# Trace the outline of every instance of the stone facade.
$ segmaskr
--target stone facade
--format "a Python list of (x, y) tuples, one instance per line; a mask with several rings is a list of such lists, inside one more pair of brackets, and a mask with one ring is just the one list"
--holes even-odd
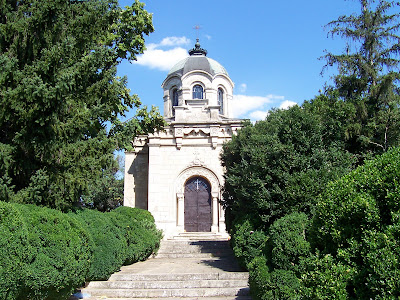
[(190, 56), (173, 67), (162, 85), (164, 92), (164, 117), (169, 125), (162, 131), (150, 135), (137, 137), (133, 142), (134, 152), (125, 152), (125, 170), (124, 205), (147, 209), (153, 214), (158, 228), (162, 229), (166, 238), (185, 231), (185, 185), (188, 180), (196, 176), (203, 179), (210, 185), (210, 197), (209, 202), (211, 206), (210, 232), (226, 233), (224, 212), (219, 203), (223, 181), (223, 170), (220, 160), (220, 154), (223, 143), (231, 139), (234, 134), (241, 128), (241, 120), (232, 119), (229, 112), (232, 96), (233, 84), (224, 68), (217, 62), (206, 57), (206, 53), (197, 42), (196, 47), (189, 51)]

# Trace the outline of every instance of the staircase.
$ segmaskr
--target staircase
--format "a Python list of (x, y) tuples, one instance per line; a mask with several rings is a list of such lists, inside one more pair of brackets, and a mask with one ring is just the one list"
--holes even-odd
[(237, 264), (227, 237), (211, 233), (184, 233), (169, 240), (162, 241), (157, 256), (146, 261), (122, 267), (120, 271), (112, 275), (108, 281), (94, 281), (81, 291), (83, 294), (90, 295), (90, 300), (105, 299), (113, 300), (164, 299), (208, 299), (213, 300), (226, 299), (250, 300), (248, 284), (248, 273), (243, 271)]

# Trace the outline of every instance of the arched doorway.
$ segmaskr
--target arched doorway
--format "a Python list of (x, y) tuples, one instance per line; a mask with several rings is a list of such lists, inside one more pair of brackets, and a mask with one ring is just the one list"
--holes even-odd
[(186, 232), (210, 232), (212, 223), (211, 204), (211, 188), (209, 182), (205, 179), (201, 177), (197, 176), (191, 178), (187, 181), (185, 185), (184, 196), (184, 228)]

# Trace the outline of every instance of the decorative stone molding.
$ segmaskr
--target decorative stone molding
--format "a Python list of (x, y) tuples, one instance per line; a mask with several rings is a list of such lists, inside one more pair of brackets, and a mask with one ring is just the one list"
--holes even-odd
[(210, 128), (185, 128), (183, 131), (185, 135), (191, 135), (189, 134), (197, 135), (202, 132), (205, 136), (211, 135), (210, 134)]
[(176, 126), (175, 131), (175, 137), (183, 137), (183, 128), (179, 127), (177, 128)]
[(204, 166), (205, 164), (203, 157), (204, 157), (204, 153), (205, 152), (201, 153), (197, 150), (196, 149), (193, 153), (194, 159), (189, 163), (188, 168), (196, 166)]
[(193, 166), (195, 167), (190, 167), (184, 170), (178, 175), (176, 183), (176, 192), (179, 193), (183, 193), (185, 184), (188, 179), (194, 176), (199, 176), (204, 178), (208, 180), (211, 186), (211, 192), (214, 193), (219, 193), (219, 190), (220, 182), (218, 178), (215, 174), (215, 173), (210, 170), (209, 169), (202, 166)]

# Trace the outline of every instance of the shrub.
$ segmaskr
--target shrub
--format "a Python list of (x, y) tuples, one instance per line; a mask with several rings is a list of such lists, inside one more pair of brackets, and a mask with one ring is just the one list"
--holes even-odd
[(138, 208), (120, 207), (108, 213), (115, 226), (119, 228), (122, 231), (127, 243), (124, 264), (130, 264), (147, 259), (152, 254), (158, 250), (162, 236), (161, 232), (156, 228), (153, 217), (150, 212)]
[(23, 283), (23, 278), (27, 271), (27, 262), (32, 261), (32, 249), (28, 242), (28, 230), (21, 214), (14, 204), (11, 204), (0, 202), (0, 285), (0, 299), (16, 299)]
[(93, 280), (107, 280), (112, 273), (119, 270), (125, 260), (127, 246), (127, 242), (123, 232), (118, 228), (114, 224), (107, 213), (104, 213), (94, 210), (85, 209), (69, 214), (81, 222), (90, 234), (93, 240), (94, 246), (94, 253), (91, 261), (90, 268), (87, 278), (88, 281)]
[(256, 257), (261, 256), (264, 254), (267, 238), (264, 232), (259, 230), (255, 230), (253, 224), (248, 220), (243, 220), (242, 218), (241, 222), (236, 223), (233, 230), (232, 235), (232, 240), (231, 240), (235, 256), (237, 257), (239, 262), (241, 266), (247, 268), (249, 263)]
[(318, 253), (311, 255), (300, 262), (304, 265), (304, 271), (301, 276), (303, 285), (301, 293), (304, 299), (348, 299), (349, 297), (347, 290), (348, 287), (351, 283), (351, 279), (354, 275), (355, 269), (342, 263), (338, 262), (329, 254), (322, 256)]
[(400, 148), (396, 148), (371, 161), (342, 178), (328, 185), (324, 193), (320, 196), (313, 221), (312, 240), (315, 246), (320, 249), (322, 254), (332, 255), (336, 262), (355, 269), (347, 289), (349, 295), (359, 298), (373, 298), (388, 299), (400, 297), (400, 283), (398, 279), (400, 275), (400, 242)]
[(290, 270), (277, 269), (270, 272), (265, 257), (261, 256), (255, 258), (249, 265), (250, 276), (249, 281), (251, 293), (254, 299), (268, 300), (277, 299), (300, 299), (299, 294), (301, 287), (301, 283), (294, 272)]
[(42, 208), (32, 205), (22, 205), (14, 204), (24, 217), (28, 229), (29, 227), (28, 240), (29, 248), (23, 251), (29, 251), (29, 260), (26, 261), (26, 269), (23, 277), (22, 287), (20, 292), (23, 299), (67, 299), (74, 289), (84, 283), (88, 272), (93, 250), (90, 245), (90, 235), (84, 230), (79, 222), (65, 214), (58, 211), (46, 208)]
[(310, 244), (306, 240), (306, 231), (308, 227), (309, 221), (307, 217), (304, 213), (292, 213), (277, 220), (272, 224), (269, 230), (269, 235), (268, 244), (270, 251), (268, 257), (270, 257), (270, 263), (274, 269), (280, 269), (298, 271), (299, 262), (302, 257), (307, 257), (310, 253)]

